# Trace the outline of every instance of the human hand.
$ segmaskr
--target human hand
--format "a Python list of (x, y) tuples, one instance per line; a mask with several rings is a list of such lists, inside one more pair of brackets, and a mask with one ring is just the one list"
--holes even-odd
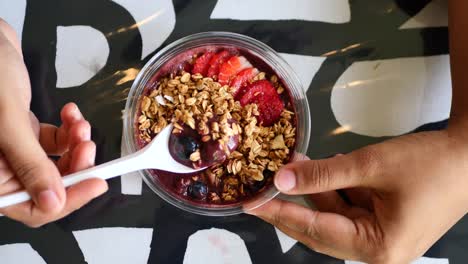
[[(408, 263), (421, 255), (468, 211), (468, 195), (466, 191), (468, 183), (468, 156), (467, 141), (461, 130), (447, 130), (443, 131), (412, 134), (367, 147), (348, 154), (322, 160), (313, 160), (301, 161), (284, 166), (275, 177), (275, 184), (280, 191), (289, 195), (308, 194), (318, 210), (306, 208), (296, 204), (276, 199), (253, 211), (249, 212), (276, 226), (285, 233), (315, 250), (322, 253), (343, 259), (363, 261), (369, 263)], [(349, 201), (345, 201), (335, 190), (342, 190)]]
[[(0, 196), (25, 188), (31, 196), (33, 200), (18, 205), (0, 209), (0, 213), (34, 227), (62, 218), (85, 204), (94, 198), (107, 191), (107, 183), (99, 179), (95, 179), (84, 181), (65, 190), (61, 180), (61, 176), (93, 166), (95, 157), (95, 145), (91, 140), (91, 128), (75, 104), (68, 104), (64, 106), (61, 112), (62, 125), (58, 128), (48, 124), (40, 124), (35, 116), (29, 110), (31, 95), (28, 73), (22, 59), (20, 46), (13, 30), (4, 22), (0, 20), (0, 75), (0, 138)], [(55, 162), (49, 159), (48, 155), (60, 156), (59, 160)]]

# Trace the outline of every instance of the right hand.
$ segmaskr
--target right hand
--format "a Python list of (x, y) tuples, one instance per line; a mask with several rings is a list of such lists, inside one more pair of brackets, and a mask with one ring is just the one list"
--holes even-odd
[[(68, 104), (64, 106), (61, 112), (62, 125), (58, 128), (49, 124), (40, 124), (35, 116), (29, 109), (31, 98), (31, 91), (28, 74), (23, 59), (19, 42), (12, 28), (0, 19), (0, 86), (0, 195), (4, 195), (24, 189), (31, 195), (32, 201), (0, 209), (0, 213), (34, 227), (62, 218), (108, 190), (107, 183), (100, 179), (93, 179), (81, 182), (65, 190), (61, 180), (62, 175), (85, 169), (94, 165), (95, 153), (95, 144), (91, 140), (91, 129), (89, 124), (84, 118), (75, 104)], [(56, 163), (50, 159), (47, 155), (55, 155), (61, 157)]]
[[(282, 167), (275, 177), (275, 184), (281, 192), (291, 195), (309, 194), (317, 209), (311, 209), (289, 202), (276, 199), (248, 213), (255, 215), (274, 225), (290, 236), (319, 252), (342, 259), (355, 260), (371, 263), (397, 264), (408, 263), (421, 256), (433, 244), (468, 211), (468, 196), (466, 191), (468, 187), (468, 140), (465, 127), (450, 126), (448, 130), (410, 134), (357, 150), (348, 154), (321, 160), (308, 160), (291, 163)], [(343, 199), (337, 190), (345, 194), (348, 199)]]

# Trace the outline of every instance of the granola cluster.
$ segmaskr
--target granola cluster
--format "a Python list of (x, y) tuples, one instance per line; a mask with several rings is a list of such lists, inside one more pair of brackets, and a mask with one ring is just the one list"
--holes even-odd
[[(226, 148), (227, 160), (223, 163), (212, 166), (192, 179), (206, 182), (210, 188), (207, 198), (210, 203), (235, 202), (253, 194), (259, 190), (252, 187), (266, 180), (264, 175), (271, 175), (290, 159), (290, 149), (294, 148), (296, 132), (294, 125), (294, 113), (285, 108), (282, 112), (279, 120), (271, 126), (265, 128), (259, 124), (256, 117), (259, 116), (258, 106), (254, 104), (249, 104), (243, 107), (233, 98), (228, 85), (223, 86), (211, 78), (204, 77), (200, 74), (191, 74), (186, 72), (182, 72), (176, 76), (171, 75), (158, 81), (156, 88), (141, 98), (141, 113), (138, 118), (139, 137), (148, 143), (169, 123), (174, 123), (173, 133), (180, 133), (184, 129), (181, 124), (186, 125), (195, 130), (201, 135), (202, 142), (218, 141), (224, 147), (232, 136), (239, 136), (239, 144), (236, 150), (231, 152)], [(279, 94), (285, 91), (274, 74), (270, 79)], [(189, 156), (195, 167), (202, 158), (198, 150)], [(265, 73), (261, 72), (253, 80), (266, 79)]]

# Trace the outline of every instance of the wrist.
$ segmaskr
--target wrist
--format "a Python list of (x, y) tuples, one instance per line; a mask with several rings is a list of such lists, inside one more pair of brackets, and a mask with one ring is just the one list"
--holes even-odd
[(447, 132), (449, 137), (457, 142), (457, 144), (461, 144), (461, 146), (468, 145), (468, 118), (465, 117), (467, 116), (460, 116), (452, 115), (450, 118), (448, 125), (446, 129)]
[(457, 196), (459, 199), (460, 205), (464, 208), (466, 213), (468, 213), (468, 193), (465, 191), (468, 187), (468, 121), (461, 119), (451, 119), (449, 120), (449, 124), (445, 132), (447, 139), (447, 152), (446, 154), (451, 161), (452, 159), (452, 168), (458, 171), (459, 173), (456, 179), (460, 185), (457, 189), (462, 191)]

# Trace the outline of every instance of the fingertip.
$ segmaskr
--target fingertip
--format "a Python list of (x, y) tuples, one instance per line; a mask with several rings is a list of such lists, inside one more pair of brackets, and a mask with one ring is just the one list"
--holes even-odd
[(97, 179), (91, 179), (94, 180), (96, 183), (97, 194), (96, 197), (105, 193), (109, 190), (109, 187), (107, 181), (104, 181), (106, 180), (95, 178)]
[(72, 125), (69, 132), (69, 143), (70, 149), (72, 149), (77, 146), (80, 142), (85, 141), (89, 141), (91, 138), (91, 126), (89, 122), (85, 120), (80, 120), (73, 124)]
[(47, 213), (52, 214), (60, 212), (62, 208), (64, 203), (60, 201), (59, 197), (56, 192), (50, 189), (42, 191), (37, 195), (36, 201), (36, 204), (40, 210)]
[(29, 167), (27, 165), (20, 166), (14, 171), (17, 178), (32, 197), (35, 207), (31, 208), (32, 210), (36, 209), (42, 213), (49, 215), (53, 215), (61, 211), (66, 201), (66, 195), (60, 175), (60, 174), (55, 164), (45, 156), (45, 159), (39, 158)]
[(62, 108), (61, 113), (61, 118), (63, 123), (67, 125), (70, 125), (82, 119), (83, 119), (82, 113), (81, 112), (76, 104), (72, 102), (68, 103)]
[(295, 173), (290, 169), (281, 169), (277, 174), (275, 177), (274, 182), (279, 191), (283, 192), (287, 192), (290, 191), (296, 186), (296, 182), (297, 182)]

